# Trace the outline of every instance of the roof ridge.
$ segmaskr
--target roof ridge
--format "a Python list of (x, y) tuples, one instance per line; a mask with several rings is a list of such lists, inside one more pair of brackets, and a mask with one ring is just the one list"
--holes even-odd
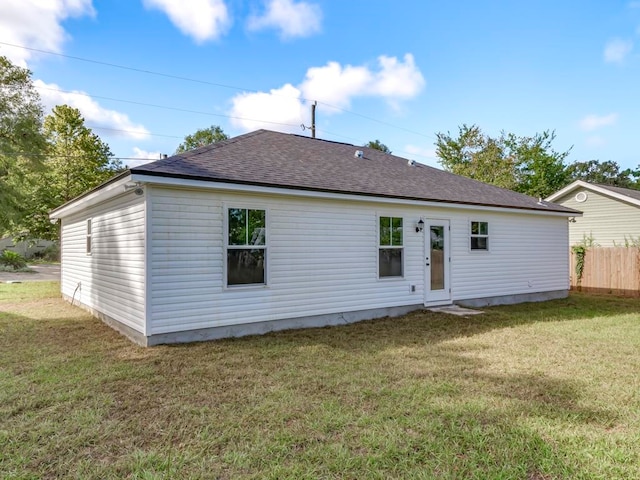
[[(404, 157), (383, 152), (372, 148), (290, 133), (261, 129), (155, 162), (151, 165), (133, 168), (132, 173), (209, 181), (361, 195), (514, 208), (542, 211), (574, 212), (567, 208), (549, 203), (539, 203), (537, 199), (524, 194), (457, 175), (425, 164), (415, 163)], [(364, 160), (353, 154), (359, 150), (364, 151)]]

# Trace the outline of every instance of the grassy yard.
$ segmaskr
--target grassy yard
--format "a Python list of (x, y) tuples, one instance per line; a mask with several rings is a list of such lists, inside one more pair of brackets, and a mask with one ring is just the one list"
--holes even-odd
[(96, 479), (217, 478), (341, 478), (364, 479), (410, 478), (545, 479), (563, 478), (640, 479), (640, 304), (639, 300), (575, 295), (566, 300), (487, 309), (486, 314), (466, 319), (424, 312), (341, 327), (275, 333), (267, 336), (144, 349), (134, 345), (82, 311), (59, 300), (57, 283), (0, 285), (0, 478), (92, 478)]

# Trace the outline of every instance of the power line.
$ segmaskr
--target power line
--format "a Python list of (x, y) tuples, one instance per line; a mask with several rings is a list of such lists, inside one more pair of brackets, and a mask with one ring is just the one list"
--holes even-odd
[[(183, 81), (213, 86), (244, 92), (262, 93), (256, 90), (204, 80), (170, 74), (144, 69), (136, 68), (98, 60), (64, 54), (47, 50), (33, 48), (1, 41), (0, 45), (3, 45), (26, 50), (75, 60), (130, 71)], [(314, 100), (302, 97), (295, 97), (288, 95), (270, 93), (273, 95), (289, 98), (298, 98), (306, 102), (316, 101), (320, 104), (373, 122), (423, 137), (425, 138), (434, 139), (434, 137), (403, 127), (389, 123), (367, 115), (362, 114), (319, 100)], [(234, 118), (233, 117), (222, 115), (216, 115), (221, 117)], [(260, 121), (266, 123), (279, 124), (275, 122)], [(296, 125), (283, 124), (289, 126), (294, 126)], [(137, 102), (126, 102), (134, 104)], [(200, 112), (190, 112), (193, 113), (202, 113)]]
[(213, 82), (170, 74), (132, 67), (81, 57), (64, 54), (48, 50), (38, 49), (5, 42), (0, 42), (0, 45), (8, 46), (45, 54), (96, 64), (125, 70), (157, 76), (196, 83), (241, 91), (246, 90), (239, 87)]
[[(0, 152), (0, 156), (15, 156), (28, 157), (67, 158), (84, 158), (91, 157), (91, 154), (77, 155), (73, 155), (57, 154), (22, 152)], [(151, 158), (129, 157), (118, 156), (112, 155), (112, 156), (105, 157), (109, 159), (127, 160), (152, 161), (162, 159), (160, 158)]]
[(128, 133), (133, 133), (143, 135), (162, 137), (170, 138), (183, 139), (183, 137), (173, 135), (153, 133), (145, 131), (133, 130), (122, 129), (118, 129), (107, 127), (86, 125), (86, 127), (95, 130), (104, 130), (117, 132)]
[(298, 127), (298, 124), (294, 124), (255, 119), (214, 113), (167, 106), (142, 102), (128, 100), (89, 94), (84, 92), (72, 91), (49, 87), (35, 86), (34, 84), (34, 88), (42, 90), (56, 91), (56, 92), (82, 96), (124, 103), (150, 107), (174, 111), (218, 117), (240, 120), (271, 124), (283, 126)]

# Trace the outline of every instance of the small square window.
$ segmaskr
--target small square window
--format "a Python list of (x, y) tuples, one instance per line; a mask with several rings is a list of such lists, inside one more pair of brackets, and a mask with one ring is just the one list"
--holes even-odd
[(470, 236), (470, 249), (473, 250), (488, 251), (489, 243), (488, 222), (471, 221)]

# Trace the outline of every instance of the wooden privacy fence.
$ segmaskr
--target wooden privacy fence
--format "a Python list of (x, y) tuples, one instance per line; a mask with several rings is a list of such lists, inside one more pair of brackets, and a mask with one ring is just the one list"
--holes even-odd
[(610, 293), (619, 295), (640, 297), (640, 248), (630, 247), (593, 247), (586, 250), (582, 277), (579, 281), (576, 272), (577, 255), (572, 251), (571, 258), (571, 288), (587, 292), (602, 293)]

